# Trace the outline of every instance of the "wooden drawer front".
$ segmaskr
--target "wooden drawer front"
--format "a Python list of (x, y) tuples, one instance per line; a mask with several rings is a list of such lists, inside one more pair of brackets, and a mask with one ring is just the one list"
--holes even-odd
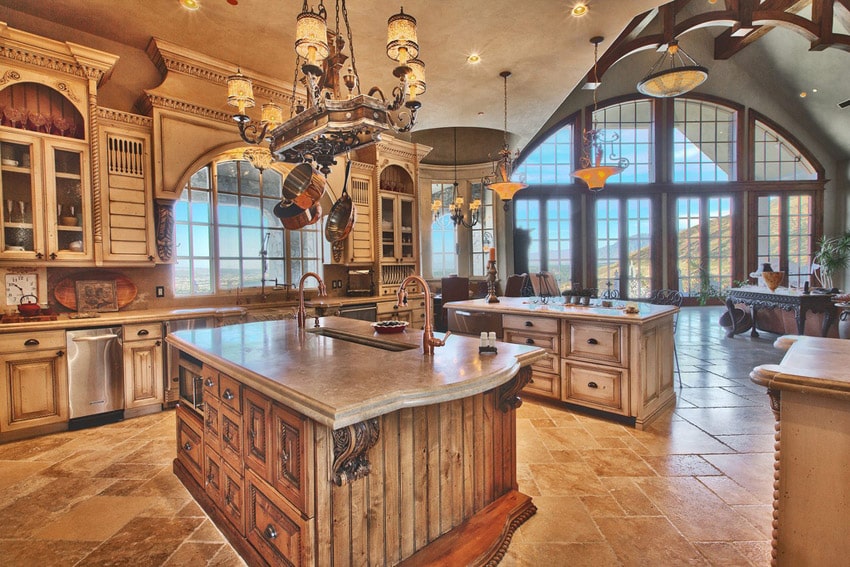
[(0, 353), (13, 353), (24, 352), (29, 350), (58, 349), (65, 350), (66, 346), (65, 331), (51, 331), (29, 332), (3, 334), (0, 346)]
[(162, 338), (162, 323), (152, 323), (148, 324), (123, 325), (123, 340), (126, 342), (137, 340), (145, 340), (157, 338)]
[(506, 328), (504, 332), (504, 341), (510, 343), (528, 345), (543, 348), (552, 353), (559, 354), (559, 343), (557, 335), (548, 335), (524, 331), (519, 331)]
[(312, 517), (312, 506), (308, 506), (309, 487), (307, 461), (309, 438), (312, 431), (310, 422), (302, 416), (275, 403), (272, 407), (273, 440), (272, 447), (273, 454), (272, 485), (300, 511)]
[(271, 421), (271, 402), (267, 397), (249, 388), (244, 388), (245, 410), (243, 416), (245, 432), (244, 459), (245, 467), (253, 470), (264, 480), (271, 481), (271, 469), (269, 459), (272, 450), (269, 445)]
[(204, 487), (206, 492), (215, 503), (220, 506), (220, 497), (222, 490), (222, 460), (220, 456), (207, 445), (204, 454)]
[(297, 510), (283, 498), (274, 496), (274, 492), (265, 488), (262, 482), (251, 471), (247, 471), (245, 476), (247, 501), (246, 530), (246, 537), (270, 565), (291, 565), (296, 567), (307, 563), (302, 556), (306, 542), (312, 541), (307, 521), (302, 520)]
[(519, 315), (509, 315), (507, 314), (502, 316), (503, 322), (503, 327), (518, 330), (524, 330), (537, 333), (549, 333), (557, 335), (558, 331), (558, 319), (545, 317), (531, 317)]
[(235, 468), (242, 470), (242, 430), (241, 417), (227, 407), (221, 406), (221, 454), (225, 461)]
[(203, 486), (203, 460), (202, 423), (200, 417), (190, 410), (178, 406), (176, 417), (178, 450), (177, 454), (178, 458), (195, 479), (198, 484)]
[(225, 462), (222, 468), (222, 480), (220, 506), (224, 510), (225, 515), (238, 530), (240, 534), (244, 536), (245, 532), (245, 519), (244, 508), (245, 502), (244, 479), (237, 469), (235, 469)]
[(532, 368), (535, 374), (539, 372), (555, 374), (559, 374), (560, 370), (560, 359), (557, 354), (551, 353), (547, 353), (545, 357), (532, 364)]
[(241, 384), (226, 374), (219, 373), (219, 398), (223, 405), (227, 406), (238, 414), (242, 414), (242, 395)]
[(221, 451), (220, 443), (221, 437), (221, 413), (219, 401), (214, 398), (204, 399), (204, 440), (205, 444), (212, 447), (217, 451)]
[(203, 385), (203, 401), (208, 401), (211, 397), (217, 399), (219, 398), (219, 373), (213, 368), (207, 365), (204, 365), (201, 372)]
[(595, 366), (586, 366), (574, 364), (564, 361), (564, 365), (562, 377), (564, 383), (562, 388), (564, 401), (577, 403), (583, 405), (602, 408), (609, 411), (625, 414), (626, 410), (623, 398), (623, 390), (626, 374), (625, 370)]
[(582, 322), (565, 321), (565, 325), (563, 353), (564, 357), (591, 360), (596, 360), (619, 365), (623, 362), (627, 331), (626, 327), (622, 325), (612, 325)]
[(539, 372), (535, 370), (532, 376), (532, 381), (525, 386), (524, 391), (548, 398), (559, 400), (561, 399), (561, 380), (558, 374), (547, 373)]

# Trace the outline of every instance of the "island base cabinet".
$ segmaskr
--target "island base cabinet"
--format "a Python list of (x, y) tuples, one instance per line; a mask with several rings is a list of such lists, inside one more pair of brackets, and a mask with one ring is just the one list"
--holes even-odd
[(246, 474), (247, 515), (246, 530), (246, 537), (263, 558), (271, 565), (283, 565), (299, 567), (303, 565), (312, 565), (311, 543), (314, 539), (312, 528), (313, 522), (302, 519), (299, 513), (286, 499), (281, 497), (250, 470)]

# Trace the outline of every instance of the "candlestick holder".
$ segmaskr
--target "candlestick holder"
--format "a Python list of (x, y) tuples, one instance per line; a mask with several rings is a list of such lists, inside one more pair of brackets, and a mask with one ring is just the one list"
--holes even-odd
[(487, 280), (488, 294), (486, 299), (488, 303), (498, 303), (500, 302), (496, 294), (497, 273), (495, 260), (490, 260), (488, 264), (488, 273)]

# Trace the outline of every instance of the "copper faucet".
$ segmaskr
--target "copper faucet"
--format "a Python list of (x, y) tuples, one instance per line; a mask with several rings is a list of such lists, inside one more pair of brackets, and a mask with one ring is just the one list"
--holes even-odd
[(318, 296), (323, 297), (327, 297), (326, 287), (321, 277), (317, 274), (313, 272), (306, 272), (300, 279), (298, 287), (299, 289), (299, 305), (297, 313), (297, 328), (304, 328), (307, 316), (304, 301), (304, 281), (310, 276), (314, 277), (318, 282)]
[(425, 299), (425, 323), (423, 331), (423, 351), (425, 355), (434, 354), (434, 348), (444, 346), (447, 339), (452, 333), (448, 331), (441, 340), (433, 336), (432, 323), (432, 302), (430, 290), (424, 279), (417, 275), (410, 275), (405, 278), (400, 285), (397, 294), (398, 298), (397, 307), (403, 307), (407, 302), (407, 293), (404, 289), (406, 285), (412, 281), (418, 282), (424, 291)]

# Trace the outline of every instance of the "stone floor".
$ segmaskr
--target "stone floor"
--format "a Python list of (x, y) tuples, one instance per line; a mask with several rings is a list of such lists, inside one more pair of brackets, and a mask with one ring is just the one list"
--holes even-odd
[[(782, 354), (772, 348), (773, 334), (755, 340), (744, 334), (728, 341), (716, 323), (721, 311), (713, 308), (691, 308), (681, 311), (677, 339), (683, 386), (675, 406), (644, 432), (593, 416), (528, 401), (518, 411), (520, 489), (533, 497), (539, 512), (516, 532), (503, 566), (709, 565), (728, 566), (769, 566), (773, 460), (773, 417), (764, 392), (748, 381), (748, 372), (758, 364), (778, 362)], [(107, 426), (0, 445), (0, 564), (5, 566), (102, 565), (166, 566), (245, 565), (170, 472), (174, 451), (174, 413), (166, 412)]]

